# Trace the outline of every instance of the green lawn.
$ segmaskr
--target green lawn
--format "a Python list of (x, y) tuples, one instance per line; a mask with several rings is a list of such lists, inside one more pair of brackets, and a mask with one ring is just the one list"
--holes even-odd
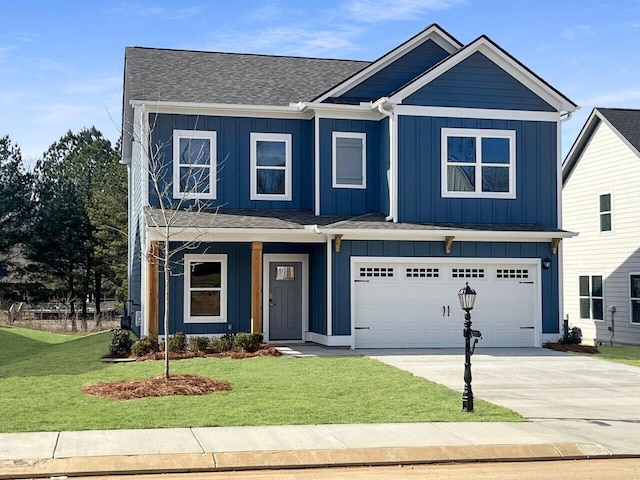
[(65, 336), (21, 329), (0, 328), (0, 432), (102, 429), (255, 425), (459, 421), (523, 421), (516, 413), (477, 399), (474, 414), (461, 413), (461, 394), (366, 357), (355, 356), (294, 358), (288, 357), (262, 357), (238, 360), (210, 358), (172, 361), (173, 373), (190, 373), (226, 380), (232, 384), (234, 390), (197, 397), (178, 396), (120, 401), (97, 398), (82, 393), (82, 387), (87, 383), (151, 377), (163, 373), (163, 361), (153, 361), (105, 365), (99, 357), (107, 351), (110, 332), (88, 336)]
[(604, 359), (633, 366), (640, 367), (640, 347), (624, 346), (616, 346), (612, 347), (608, 346), (602, 346), (598, 347), (600, 353), (594, 356), (594, 358)]

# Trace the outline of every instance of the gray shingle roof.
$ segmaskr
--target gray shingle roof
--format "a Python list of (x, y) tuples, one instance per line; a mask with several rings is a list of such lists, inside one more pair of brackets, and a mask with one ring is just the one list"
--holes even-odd
[[(222, 229), (226, 228), (293, 229), (303, 229), (307, 226), (316, 225), (326, 230), (331, 229), (342, 230), (429, 231), (458, 231), (533, 232), (561, 233), (565, 231), (556, 228), (531, 224), (495, 224), (443, 223), (395, 223), (386, 221), (384, 214), (377, 212), (358, 216), (314, 215), (314, 212), (307, 210), (261, 210), (221, 209), (215, 212), (178, 211), (171, 225), (178, 228), (211, 228)], [(145, 213), (148, 225), (163, 227), (165, 223), (159, 209), (149, 208)]]
[(602, 108), (596, 108), (602, 114), (620, 134), (626, 138), (639, 152), (640, 150), (640, 110), (636, 109)]
[(125, 51), (125, 77), (128, 100), (237, 104), (288, 106), (290, 102), (308, 101), (367, 66), (371, 62), (313, 58), (211, 52), (133, 47), (127, 47)]

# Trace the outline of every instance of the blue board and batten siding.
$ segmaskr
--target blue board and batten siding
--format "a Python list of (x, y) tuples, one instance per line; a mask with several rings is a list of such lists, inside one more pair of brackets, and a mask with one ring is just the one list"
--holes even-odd
[(481, 53), (476, 52), (403, 100), (403, 105), (422, 105), (448, 107), (479, 108), (536, 111), (553, 112), (557, 110), (496, 64)]
[[(358, 241), (342, 240), (340, 253), (333, 253), (332, 326), (334, 335), (351, 335), (351, 256), (392, 257), (429, 257), (452, 258), (494, 258), (498, 259), (539, 258), (552, 257), (550, 243), (500, 242), (453, 242), (450, 255), (445, 253), (444, 242), (394, 241)], [(553, 334), (559, 332), (558, 318), (559, 306), (558, 285), (558, 263), (554, 261), (550, 269), (542, 271), (542, 334)]]
[(339, 97), (328, 100), (333, 101), (357, 104), (362, 101), (374, 101), (389, 94), (402, 86), (449, 55), (448, 52), (431, 40), (427, 40), (373, 75)]
[[(184, 251), (173, 257), (173, 268), (170, 280), (170, 332), (180, 331), (186, 334), (197, 335), (223, 334), (229, 332), (251, 332), (251, 243), (247, 242), (231, 243), (203, 243), (198, 248), (185, 251), (189, 254), (225, 254), (227, 258), (227, 318), (225, 323), (184, 323), (184, 280), (183, 259)], [(294, 254), (307, 254), (309, 258), (309, 331), (326, 335), (326, 244), (263, 243), (263, 254), (283, 253)], [(163, 317), (164, 311), (164, 276), (161, 265), (158, 276), (159, 298), (159, 334), (164, 335)], [(171, 248), (177, 249), (181, 244), (172, 241)]]
[[(379, 177), (380, 167), (380, 136), (381, 122), (364, 120), (322, 119), (320, 121), (320, 181), (321, 215), (361, 215), (365, 213), (378, 211), (379, 207), (380, 187)], [(332, 174), (333, 170), (332, 161), (333, 154), (332, 143), (333, 132), (353, 132), (366, 134), (366, 189), (356, 188), (333, 188)]]
[[(172, 159), (173, 155), (172, 138), (174, 129), (215, 131), (217, 139), (217, 199), (208, 203), (226, 208), (253, 209), (281, 209), (312, 210), (314, 206), (314, 145), (313, 120), (208, 116), (169, 114), (152, 115), (149, 120), (152, 126), (151, 141), (152, 152), (157, 144), (163, 146), (157, 153), (157, 157), (162, 164), (166, 166), (165, 177), (167, 182), (171, 182), (173, 171)], [(262, 201), (250, 200), (250, 133), (278, 133), (291, 134), (292, 148), (292, 201)], [(150, 206), (155, 207), (160, 205), (152, 184), (149, 188)]]
[[(539, 224), (553, 227), (557, 227), (557, 124), (553, 122), (544, 122), (480, 119), (466, 119), (431, 117), (399, 116), (398, 187), (398, 221), (403, 222), (499, 223)], [(514, 130), (516, 134), (516, 199), (466, 198), (446, 198), (441, 196), (441, 129), (446, 127), (454, 128)]]

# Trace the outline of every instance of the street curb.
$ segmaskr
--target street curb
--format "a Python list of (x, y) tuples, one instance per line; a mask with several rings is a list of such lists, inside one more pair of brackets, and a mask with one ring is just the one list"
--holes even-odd
[(609, 451), (597, 444), (581, 443), (548, 443), (543, 444), (455, 446), (365, 448), (330, 450), (267, 451), (263, 452), (223, 452), (219, 453), (132, 455), (63, 458), (32, 460), (17, 460), (0, 462), (0, 480), (63, 476), (91, 476), (108, 474), (141, 474), (164, 473), (211, 472), (221, 471), (366, 466), (449, 463), (542, 461), (605, 458), (615, 457)]

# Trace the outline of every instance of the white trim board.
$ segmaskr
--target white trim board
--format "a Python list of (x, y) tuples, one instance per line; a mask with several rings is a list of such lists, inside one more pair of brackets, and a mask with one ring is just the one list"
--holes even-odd
[[(309, 258), (308, 254), (263, 254), (263, 281), (262, 285), (263, 297), (263, 316), (262, 320), (264, 341), (269, 343), (269, 262), (302, 262), (302, 336), (299, 341), (304, 341), (309, 330)], [(286, 340), (284, 343), (290, 342)]]
[(555, 112), (546, 112), (515, 110), (489, 109), (458, 107), (436, 107), (424, 106), (404, 105), (400, 104), (393, 107), (398, 115), (455, 118), (469, 118), (480, 119), (503, 120), (537, 121), (544, 122), (559, 122), (561, 117), (559, 113)]

